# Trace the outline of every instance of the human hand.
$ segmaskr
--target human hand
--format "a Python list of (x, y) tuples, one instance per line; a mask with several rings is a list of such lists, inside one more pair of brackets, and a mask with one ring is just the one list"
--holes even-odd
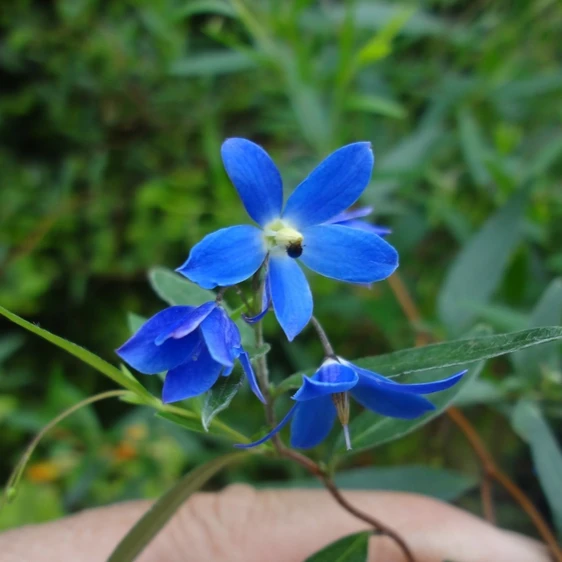
[[(218, 493), (200, 493), (191, 497), (140, 556), (137, 562), (265, 562), (301, 562), (318, 550), (345, 535), (365, 529), (366, 525), (342, 509), (327, 492), (319, 490), (255, 490), (249, 486), (234, 485)], [(418, 562), (481, 562), (487, 560), (498, 562), (548, 562), (549, 558), (544, 547), (532, 539), (494, 527), (469, 513), (427, 497), (403, 493), (350, 491), (344, 493), (356, 507), (369, 513), (397, 531), (405, 538)], [(148, 501), (137, 501), (89, 510), (49, 523), (12, 530), (0, 535), (0, 550), (3, 562), (104, 562), (126, 533), (151, 505)], [(403, 554), (389, 538), (376, 536), (371, 539), (370, 560), (380, 562), (403, 562)]]

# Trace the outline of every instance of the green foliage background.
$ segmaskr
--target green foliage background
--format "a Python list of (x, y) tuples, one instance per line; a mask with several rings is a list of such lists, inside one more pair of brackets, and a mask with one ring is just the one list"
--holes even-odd
[[(0, 10), (0, 304), (116, 362), (112, 350), (128, 337), (127, 311), (148, 316), (164, 305), (150, 290), (146, 272), (155, 265), (177, 268), (200, 237), (220, 227), (249, 221), (223, 170), (218, 149), (225, 136), (245, 136), (265, 146), (282, 170), (287, 193), (330, 151), (355, 139), (373, 142), (377, 170), (361, 202), (375, 206), (377, 222), (393, 227), (390, 240), (401, 253), (400, 271), (424, 314), (423, 328), (444, 339), (458, 336), (480, 321), (500, 332), (560, 322), (562, 206), (562, 132), (560, 40), (562, 8), (556, 1), (500, 2), (491, 3), (442, 0), (397, 3), (363, 2), (172, 0), (13, 0)], [(40, 448), (16, 503), (0, 513), (0, 528), (45, 519), (86, 506), (161, 493), (187, 468), (212, 457), (223, 445), (154, 418), (150, 412), (116, 403), (103, 403), (78, 414), (50, 435)], [(106, 381), (82, 364), (2, 321), (0, 343), (0, 476), (5, 477), (26, 442), (50, 417), (91, 393), (109, 388)], [(533, 474), (530, 452), (508, 424), (512, 404), (521, 397), (539, 401), (554, 430), (560, 427), (562, 400), (559, 348), (520, 355), (486, 365), (478, 391), (466, 397), (467, 411), (503, 465), (549, 516), (551, 512)], [(311, 276), (318, 314), (340, 354), (352, 358), (412, 346), (414, 334), (386, 282), (366, 290)], [(479, 471), (467, 446), (445, 418), (421, 431), (352, 460), (353, 466), (418, 464), (458, 469), (474, 480)], [(304, 333), (290, 347), (268, 318), (273, 375), (277, 380), (318, 363), (322, 353), (312, 334)], [(212, 484), (243, 480), (255, 483), (303, 475), (296, 469), (273, 464), (233, 469)], [(263, 423), (261, 408), (238, 397), (225, 417), (250, 434)], [(500, 522), (528, 532), (526, 520), (499, 494)], [(462, 505), (478, 512), (477, 493), (468, 493)], [(158, 380), (142, 380), (156, 393)]]

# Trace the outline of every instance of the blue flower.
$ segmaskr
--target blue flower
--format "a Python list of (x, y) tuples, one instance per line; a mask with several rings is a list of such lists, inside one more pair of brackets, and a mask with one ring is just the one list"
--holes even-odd
[(260, 226), (241, 225), (222, 229), (208, 235), (193, 248), (188, 259), (177, 271), (205, 289), (232, 285), (250, 278), (267, 258), (267, 286), (270, 292), (274, 311), (281, 326), (291, 341), (311, 319), (313, 305), (311, 292), (304, 273), (296, 262), (297, 257), (310, 269), (327, 277), (358, 284), (367, 284), (387, 278), (398, 266), (398, 255), (394, 248), (372, 231), (328, 223), (358, 199), (370, 180), (374, 159), (369, 142), (361, 142), (344, 146), (327, 157), (293, 192), (283, 208), (283, 188), (280, 174), (270, 157), (261, 147), (245, 139), (233, 138), (224, 142), (221, 150), (224, 166), (249, 215)]
[(115, 352), (132, 367), (144, 374), (155, 374), (167, 371), (163, 388), (162, 400), (165, 404), (197, 396), (209, 390), (217, 380), (219, 375), (228, 376), (232, 371), (236, 358), (240, 362), (248, 379), (251, 389), (263, 403), (265, 400), (260, 390), (247, 352), (243, 349), (238, 328), (223, 309), (214, 300), (198, 307), (186, 306), (172, 306), (161, 311), (144, 323), (138, 331)]
[(436, 408), (423, 395), (445, 390), (457, 383), (466, 372), (465, 370), (445, 379), (435, 382), (408, 384), (402, 384), (386, 378), (379, 374), (361, 368), (339, 357), (326, 359), (316, 373), (310, 378), (304, 377), (302, 385), (293, 398), (297, 403), (277, 426), (263, 438), (248, 445), (235, 445), (241, 448), (254, 447), (266, 441), (278, 432), (292, 419), (291, 428), (291, 446), (306, 449), (317, 445), (328, 436), (337, 416), (343, 426), (347, 448), (351, 450), (351, 441), (348, 430), (349, 416), (349, 394), (364, 407), (383, 416), (404, 419), (414, 419)]

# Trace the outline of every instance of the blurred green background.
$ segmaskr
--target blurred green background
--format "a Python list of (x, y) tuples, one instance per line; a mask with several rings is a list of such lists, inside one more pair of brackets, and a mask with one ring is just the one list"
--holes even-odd
[[(423, 313), (423, 328), (438, 338), (457, 337), (481, 321), (499, 332), (559, 322), (562, 305), (562, 186), (562, 87), (561, 50), (562, 6), (554, 0), (480, 2), (452, 0), (388, 3), (375, 1), (69, 0), (12, 0), (0, 10), (0, 304), (116, 363), (113, 350), (128, 337), (127, 312), (149, 316), (164, 306), (150, 288), (146, 273), (154, 266), (178, 267), (201, 236), (223, 226), (249, 221), (221, 166), (219, 147), (226, 136), (245, 136), (266, 147), (281, 169), (287, 193), (330, 151), (353, 140), (371, 140), (376, 156), (375, 174), (361, 202), (375, 206), (376, 221), (394, 229), (389, 241), (401, 252), (400, 273)], [(179, 475), (231, 445), (189, 433), (140, 409), (115, 402), (105, 402), (79, 412), (48, 435), (33, 458), (17, 500), (0, 513), (0, 528), (48, 519), (81, 508), (129, 498), (152, 497), (164, 491)], [(80, 399), (112, 387), (87, 366), (1, 320), (0, 329), (0, 477), (5, 480), (27, 442), (51, 418)], [(534, 472), (529, 451), (509, 425), (513, 404), (521, 397), (536, 399), (551, 427), (561, 433), (562, 401), (559, 348), (488, 363), (477, 387), (463, 399), (467, 412), (503, 467), (528, 493), (547, 517), (553, 517)], [(413, 346), (414, 334), (387, 283), (359, 289), (310, 275), (318, 315), (340, 354), (350, 358)], [(445, 496), (480, 514), (477, 486), (479, 467), (464, 439), (444, 416), (421, 431), (349, 461), (353, 467), (419, 465), (437, 470), (447, 467), (464, 477)], [(321, 360), (320, 346), (308, 331), (289, 346), (270, 318), (267, 327), (273, 376), (277, 380)], [(231, 481), (268, 482), (303, 476), (295, 467), (271, 462), (234, 469), (212, 482), (215, 487)], [(264, 421), (259, 404), (239, 397), (225, 415), (232, 424), (251, 433)], [(495, 495), (500, 523), (532, 534), (532, 527), (500, 490)], [(446, 474), (420, 469), (419, 480), (434, 483)], [(352, 485), (372, 485), (358, 474)], [(159, 382), (143, 379), (157, 394)]]

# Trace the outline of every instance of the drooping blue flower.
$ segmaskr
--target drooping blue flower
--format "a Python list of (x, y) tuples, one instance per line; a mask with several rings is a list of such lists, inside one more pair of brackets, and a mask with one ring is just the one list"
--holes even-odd
[(439, 381), (425, 383), (403, 384), (386, 378), (379, 374), (359, 367), (339, 357), (326, 359), (321, 366), (311, 378), (304, 377), (302, 386), (292, 397), (297, 403), (291, 408), (285, 417), (274, 429), (261, 439), (248, 445), (235, 445), (241, 448), (248, 448), (262, 444), (278, 432), (292, 419), (291, 428), (291, 445), (296, 448), (308, 449), (317, 445), (329, 435), (337, 416), (343, 427), (347, 448), (351, 450), (351, 440), (348, 429), (349, 417), (349, 395), (366, 408), (381, 415), (401, 419), (414, 419), (435, 408), (433, 404), (422, 395), (438, 392), (449, 388), (458, 382), (466, 372), (465, 370)]
[(172, 306), (161, 311), (145, 322), (137, 332), (116, 351), (123, 360), (135, 369), (144, 374), (155, 374), (167, 371), (164, 382), (162, 399), (165, 404), (197, 396), (209, 390), (218, 379), (219, 375), (227, 376), (231, 373), (237, 358), (243, 368), (252, 390), (261, 401), (265, 401), (258, 384), (247, 352), (243, 349), (238, 328), (221, 306), (213, 300), (198, 307), (186, 306)]
[[(208, 235), (192, 249), (188, 259), (177, 271), (204, 288), (233, 285), (247, 279), (255, 273), (267, 258), (267, 283), (276, 317), (290, 341), (301, 331), (311, 318), (313, 305), (311, 292), (306, 278), (296, 261), (297, 257), (310, 269), (327, 277), (358, 284), (367, 284), (387, 278), (398, 266), (398, 255), (393, 247), (371, 230), (329, 223), (358, 199), (370, 180), (374, 159), (369, 142), (361, 142), (344, 146), (327, 157), (293, 192), (283, 208), (283, 188), (280, 174), (270, 157), (261, 147), (245, 139), (231, 138), (224, 142), (221, 151), (224, 166), (249, 215), (260, 226), (241, 225), (222, 229)], [(351, 221), (348, 215), (343, 222)]]

